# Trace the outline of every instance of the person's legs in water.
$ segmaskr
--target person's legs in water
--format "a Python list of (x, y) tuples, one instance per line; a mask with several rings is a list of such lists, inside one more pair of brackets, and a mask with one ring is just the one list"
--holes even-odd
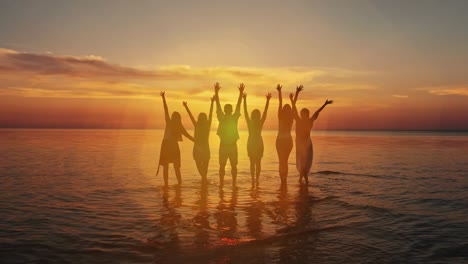
[(165, 186), (168, 186), (168, 164), (164, 164), (166, 165), (163, 165), (163, 174), (164, 182)]
[(278, 166), (281, 183), (282, 186), (284, 183), (284, 160), (282, 150), (281, 139), (278, 137), (277, 136), (276, 143), (276, 147), (279, 163), (279, 168)]
[(256, 184), (258, 188), (259, 182), (259, 178), (261, 170), (261, 158), (257, 158), (259, 159), (255, 161), (256, 175)]
[(208, 169), (209, 160), (203, 160), (205, 161), (201, 161), (202, 165), (202, 169), (201, 174), (202, 172), (202, 177), (203, 181), (207, 181), (207, 177)]
[(180, 164), (178, 164), (174, 163), (174, 168), (178, 183), (178, 185), (181, 185), (181, 177)]
[(231, 172), (233, 183), (232, 181), (233, 186), (236, 186), (237, 172), (237, 164), (233, 165), (231, 165)]
[(197, 169), (202, 178), (202, 181), (206, 181), (207, 171), (208, 166), (208, 162), (203, 160), (196, 160), (196, 163)]
[(277, 138), (276, 143), (276, 147), (278, 155), (279, 163), (279, 172), (282, 186), (287, 184), (288, 166), (288, 162), (289, 156), (292, 150), (293, 145), (292, 138), (288, 137), (290, 138)]
[(252, 188), (256, 187), (255, 186), (255, 162), (252, 157), (251, 159), (250, 157), (250, 166), (251, 180)]
[(237, 171), (238, 156), (237, 147), (237, 143), (229, 145), (230, 149), (229, 150), (229, 158), (231, 166), (232, 183), (234, 187), (235, 185), (236, 187)]
[(219, 172), (220, 188), (222, 188), (224, 184), (225, 168), (227, 162), (228, 156), (228, 150), (226, 145), (224, 144), (220, 144), (219, 153), (219, 163), (220, 167), (219, 168)]
[(224, 183), (225, 168), (226, 164), (220, 164), (219, 172), (220, 186), (221, 187), (223, 187)]
[(195, 160), (196, 166), (198, 171), (201, 177), (202, 176), (203, 178), (203, 165), (201, 160)]

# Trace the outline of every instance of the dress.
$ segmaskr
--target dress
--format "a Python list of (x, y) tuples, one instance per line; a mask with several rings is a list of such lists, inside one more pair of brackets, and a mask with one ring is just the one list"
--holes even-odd
[(303, 120), (299, 118), (296, 122), (296, 166), (297, 170), (301, 175), (305, 175), (309, 173), (312, 165), (313, 155), (313, 149), (312, 142), (310, 138), (310, 132), (312, 128), (313, 124), (309, 119)]
[(175, 167), (180, 167), (180, 151), (178, 141), (182, 141), (181, 132), (181, 125), (173, 124), (172, 122), (168, 122), (165, 129), (164, 136), (161, 146), (160, 153), (159, 165), (166, 165), (170, 163), (173, 163)]
[(293, 120), (292, 118), (284, 118), (284, 117), (279, 119), (279, 128), (276, 140), (276, 148), (278, 155), (280, 161), (287, 160), (292, 150), (293, 146), (293, 140), (291, 135), (291, 131)]
[(247, 149), (248, 155), (250, 159), (252, 159), (257, 160), (262, 158), (263, 157), (264, 149), (263, 139), (261, 135), (262, 127), (261, 121), (251, 121), (248, 123), (249, 137), (248, 135)]
[(210, 129), (210, 125), (208, 121), (204, 124), (197, 123), (195, 126), (194, 135), (194, 139), (193, 156), (194, 160), (199, 161), (207, 161), (210, 159), (209, 136)]

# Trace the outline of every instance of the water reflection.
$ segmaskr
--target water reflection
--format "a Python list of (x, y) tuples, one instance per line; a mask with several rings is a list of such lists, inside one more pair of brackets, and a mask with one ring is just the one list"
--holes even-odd
[[(314, 262), (315, 241), (317, 240), (318, 233), (310, 233), (314, 229), (318, 228), (313, 222), (312, 208), (313, 206), (311, 197), (309, 193), (309, 186), (307, 185), (300, 184), (296, 197), (294, 200), (294, 215), (291, 221), (287, 221), (287, 215), (289, 204), (286, 191), (282, 191), (279, 195), (279, 201), (277, 209), (278, 214), (285, 216), (284, 220), (290, 224), (287, 227), (281, 230), (282, 233), (296, 238), (283, 240), (283, 245), (279, 253), (279, 258), (281, 263), (286, 263), (290, 262), (295, 263), (309, 263)], [(306, 245), (308, 249), (307, 251), (301, 250)]]
[[(162, 227), (162, 235), (157, 239), (163, 242), (163, 246), (157, 247), (163, 251), (158, 260), (184, 263), (189, 260), (193, 263), (201, 263), (208, 259), (223, 262), (237, 261), (242, 262), (249, 259), (248, 255), (252, 255), (261, 262), (267, 262), (271, 255), (283, 262), (307, 262), (311, 260), (310, 256), (300, 249), (300, 244), (306, 243), (309, 251), (314, 249), (318, 234), (314, 233), (315, 226), (313, 212), (314, 201), (307, 185), (289, 186), (290, 190), (284, 187), (274, 192), (267, 189), (258, 188), (248, 189), (243, 188), (221, 189), (216, 186), (201, 182), (195, 192), (195, 197), (192, 201), (188, 197), (186, 202), (192, 204), (192, 216), (184, 220), (184, 215), (188, 213), (183, 205), (182, 193), (187, 190), (179, 186), (163, 187), (162, 192), (163, 203), (158, 226)], [(264, 246), (272, 243), (278, 245), (274, 250), (266, 251)], [(218, 194), (214, 202), (210, 196), (210, 191)], [(245, 256), (238, 256), (239, 251), (244, 251)], [(175, 253), (184, 253), (180, 255)]]
[(311, 212), (310, 208), (312, 204), (310, 204), (309, 192), (308, 185), (306, 185), (300, 184), (296, 201), (296, 222), (295, 224), (296, 228), (302, 229), (307, 227), (311, 220)]
[(236, 211), (238, 188), (233, 188), (231, 195), (230, 200), (225, 200), (225, 193), (223, 189), (219, 189), (219, 202), (217, 207), (217, 211), (214, 215), (217, 225), (218, 235), (224, 244), (237, 244), (236, 234), (237, 226), (238, 225), (236, 217), (237, 214)]
[(170, 199), (169, 192), (170, 187), (166, 186), (162, 187), (163, 195), (163, 208), (159, 222), (161, 226), (164, 230), (165, 238), (165, 248), (169, 250), (180, 250), (180, 242), (179, 235), (177, 229), (180, 224), (182, 218), (181, 215), (177, 209), (181, 206), (182, 202), (181, 191), (180, 185), (172, 187), (174, 188), (174, 196), (172, 200)]
[(197, 206), (198, 211), (193, 219), (193, 223), (196, 229), (195, 234), (194, 242), (196, 249), (204, 249), (209, 247), (210, 231), (210, 225), (209, 220), (210, 214), (208, 210), (208, 187), (207, 182), (203, 181), (200, 187), (199, 193), (197, 193), (199, 199), (195, 203)]
[(290, 203), (286, 186), (280, 188), (276, 205), (274, 209), (274, 213), (272, 217), (273, 218), (273, 222), (272, 223), (276, 224), (280, 224), (284, 225), (288, 227), (290, 225), (289, 214), (289, 203)]
[(264, 205), (261, 201), (259, 188), (251, 190), (250, 195), (251, 199), (250, 205), (246, 209), (246, 226), (248, 230), (250, 236), (256, 239), (262, 238), (262, 214), (264, 209)]

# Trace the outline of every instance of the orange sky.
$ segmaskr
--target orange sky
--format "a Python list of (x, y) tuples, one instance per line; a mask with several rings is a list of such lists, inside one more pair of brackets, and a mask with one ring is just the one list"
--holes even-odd
[[(124, 66), (108, 62), (100, 58), (90, 57), (59, 56), (51, 54), (24, 53), (5, 49), (0, 51), (0, 75), (3, 85), (0, 109), (0, 127), (131, 128), (162, 128), (162, 106), (159, 91), (166, 90), (170, 111), (178, 111), (185, 114), (181, 101), (187, 100), (194, 114), (209, 110), (209, 98), (213, 93), (213, 83), (218, 80), (222, 86), (220, 95), (222, 103), (235, 103), (238, 95), (237, 87), (239, 80), (246, 83), (250, 111), (256, 108), (263, 109), (265, 101), (264, 94), (270, 91), (273, 95), (266, 127), (272, 129), (276, 128), (277, 95), (274, 84), (282, 82), (285, 101), (289, 92), (293, 92), (296, 84), (303, 84), (305, 88), (298, 101), (298, 108), (306, 107), (314, 111), (328, 98), (335, 100), (335, 104), (328, 106), (316, 124), (316, 129), (468, 129), (467, 102), (464, 88), (425, 88), (410, 90), (404, 94), (394, 94), (381, 88), (372, 82), (373, 73), (329, 68), (285, 67), (281, 68), (231, 67), (201, 67), (175, 66), (146, 69)], [(186, 117), (185, 124), (191, 128)]]
[(162, 108), (159, 91), (166, 90), (170, 111), (181, 111), (188, 128), (191, 128), (181, 102), (187, 100), (194, 114), (208, 110), (214, 82), (221, 82), (221, 103), (236, 103), (238, 83), (246, 83), (250, 111), (256, 108), (263, 109), (265, 93), (273, 92), (266, 128), (276, 128), (277, 95), (275, 87), (278, 82), (283, 85), (284, 97), (302, 83), (306, 90), (299, 96), (298, 106), (314, 111), (328, 98), (336, 102), (326, 108), (314, 126), (318, 129), (422, 129), (468, 130), (468, 52), (467, 48), (468, 34), (464, 27), (468, 21), (463, 3), (410, 2), (364, 1), (327, 2), (319, 1), (297, 1), (287, 4), (281, 1), (221, 3), (208, 1), (197, 4), (142, 1), (139, 5), (128, 2), (82, 1), (65, 4), (44, 0), (39, 5), (10, 1), (0, 2), (0, 127), (142, 128), (162, 128)]

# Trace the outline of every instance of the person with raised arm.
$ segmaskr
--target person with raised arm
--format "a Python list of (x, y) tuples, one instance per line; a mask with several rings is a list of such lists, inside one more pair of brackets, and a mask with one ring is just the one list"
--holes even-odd
[(178, 141), (182, 141), (182, 135), (183, 135), (193, 142), (194, 138), (188, 134), (186, 130), (183, 126), (181, 122), (181, 115), (176, 111), (172, 113), (172, 116), (169, 116), (169, 112), (165, 97), (165, 93), (164, 91), (160, 93), (163, 100), (163, 104), (165, 117), (165, 123), (166, 123), (163, 140), (161, 145), (159, 162), (158, 167), (157, 175), (159, 171), (159, 166), (163, 165), (163, 171), (164, 183), (166, 187), (168, 184), (168, 175), (169, 163), (173, 163), (173, 165), (176, 175), (179, 186), (182, 182), (181, 178), (180, 165), (181, 167), (180, 151)]
[(266, 120), (269, 103), (272, 96), (270, 92), (266, 96), (266, 102), (264, 111), (262, 115), (260, 114), (260, 110), (257, 109), (253, 110), (250, 117), (247, 108), (247, 94), (243, 92), (244, 109), (244, 113), (247, 124), (249, 134), (248, 138), (247, 147), (248, 156), (250, 160), (250, 168), (252, 184), (252, 188), (259, 185), (259, 179), (261, 168), (261, 160), (263, 156), (264, 148), (263, 139), (261, 134), (265, 120)]
[(276, 140), (276, 148), (279, 160), (279, 171), (281, 182), (281, 187), (285, 188), (287, 183), (288, 167), (288, 159), (293, 147), (293, 140), (291, 135), (291, 131), (294, 118), (293, 117), (291, 105), (287, 104), (283, 106), (282, 99), (282, 87), (279, 83), (276, 88), (278, 92), (279, 105), (278, 110), (278, 132)]
[(193, 157), (196, 163), (197, 169), (202, 178), (202, 183), (206, 183), (207, 179), (207, 175), (210, 156), (209, 137), (211, 126), (212, 120), (213, 104), (215, 100), (214, 95), (211, 99), (210, 109), (208, 117), (205, 112), (200, 113), (197, 120), (195, 120), (190, 110), (186, 101), (183, 102), (183, 106), (184, 106), (194, 126), (194, 138)]
[(314, 122), (318, 117), (320, 113), (325, 107), (326, 105), (334, 103), (333, 101), (327, 99), (323, 105), (309, 118), (309, 110), (306, 108), (301, 109), (300, 116), (298, 115), (296, 105), (298, 94), (303, 90), (303, 86), (301, 85), (296, 88), (296, 92), (292, 103), (293, 107), (293, 114), (296, 121), (296, 168), (300, 175), (300, 183), (304, 177), (306, 185), (308, 182), (308, 175), (310, 171), (312, 165), (313, 155), (313, 147), (310, 135), (311, 130), (313, 127)]
[(245, 87), (242, 82), (238, 88), (239, 90), (239, 95), (234, 114), (231, 103), (224, 106), (224, 113), (220, 106), (219, 93), (220, 87), (219, 83), (216, 83), (214, 88), (215, 92), (216, 110), (219, 123), (217, 133), (220, 139), (219, 154), (219, 168), (220, 188), (222, 188), (224, 184), (225, 168), (228, 158), (231, 166), (232, 183), (235, 188), (236, 185), (238, 156), (237, 146), (237, 142), (239, 138), (238, 127), (238, 122), (240, 115), (240, 106), (242, 99), (242, 95)]

